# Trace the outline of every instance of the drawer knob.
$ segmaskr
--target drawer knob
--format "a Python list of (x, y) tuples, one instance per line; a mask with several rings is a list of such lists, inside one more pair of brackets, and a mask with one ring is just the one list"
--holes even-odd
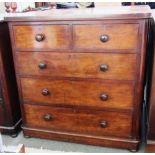
[(100, 70), (104, 72), (106, 72), (108, 69), (108, 65), (104, 64), (101, 64), (100, 66)]
[(103, 101), (109, 100), (108, 99), (108, 95), (103, 93), (103, 94), (100, 95), (100, 99)]
[(101, 129), (102, 128), (106, 128), (108, 124), (107, 121), (101, 121), (100, 124)]
[(45, 35), (43, 34), (36, 34), (35, 38), (36, 40), (36, 41), (40, 42), (44, 40), (45, 39)]
[(45, 121), (49, 121), (53, 119), (53, 117), (49, 114), (45, 114), (43, 117), (43, 118)]
[(107, 35), (101, 35), (100, 37), (100, 41), (103, 42), (107, 42), (109, 40), (109, 36)]
[(50, 94), (49, 90), (46, 88), (42, 90), (42, 95), (46, 96)]
[(48, 65), (43, 62), (40, 62), (38, 66), (40, 69), (45, 69), (47, 66)]

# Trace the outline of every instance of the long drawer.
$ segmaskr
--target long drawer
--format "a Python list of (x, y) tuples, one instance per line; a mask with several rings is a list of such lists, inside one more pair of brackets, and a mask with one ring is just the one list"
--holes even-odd
[(44, 105), (48, 103), (50, 105), (58, 104), (67, 105), (85, 106), (89, 107), (106, 108), (129, 109), (133, 108), (134, 90), (134, 82), (116, 82), (112, 81), (94, 80), (71, 80), (51, 79), (52, 80), (43, 79), (21, 78), (21, 85), (23, 98), (25, 101), (38, 102)]
[(130, 113), (124, 113), (100, 111), (99, 111), (77, 110), (69, 108), (50, 107), (48, 106), (38, 106), (26, 104), (24, 104), (25, 120), (25, 124), (27, 127), (43, 129), (66, 132), (76, 133), (90, 135), (102, 136), (106, 135), (122, 137), (130, 137), (131, 135), (132, 117)]
[(136, 54), (120, 54), (98, 53), (94, 54), (90, 53), (62, 53), (50, 52), (46, 52), (42, 51), (44, 52), (19, 52), (15, 55), (17, 55), (18, 66), (18, 70), (19, 74), (30, 75), (52, 76), (52, 77), (56, 76), (67, 77), (98, 78), (107, 79), (128, 80), (134, 80), (135, 78), (136, 70), (133, 68), (136, 68)]

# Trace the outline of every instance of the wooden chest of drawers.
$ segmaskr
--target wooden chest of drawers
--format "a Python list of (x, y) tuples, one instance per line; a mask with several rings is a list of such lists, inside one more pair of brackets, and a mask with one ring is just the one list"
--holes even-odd
[(143, 87), (143, 79), (144, 73), (147, 24), (148, 18), (150, 17), (149, 8), (145, 7), (122, 7), (113, 10), (114, 14), (106, 14), (110, 8), (104, 8), (86, 9), (78, 10), (74, 9), (68, 10), (54, 10), (41, 13), (40, 12), (22, 17), (23, 16), (7, 17), (5, 20), (9, 22), (17, 79), (20, 96), (23, 120), (23, 130), (25, 135), (31, 136), (90, 144), (106, 146), (126, 148), (132, 150), (136, 150), (140, 141), (139, 133)]

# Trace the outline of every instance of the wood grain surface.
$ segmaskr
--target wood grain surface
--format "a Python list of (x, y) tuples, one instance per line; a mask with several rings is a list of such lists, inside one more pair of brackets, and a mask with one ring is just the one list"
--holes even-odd
[[(126, 137), (130, 136), (131, 132), (131, 121), (132, 123), (131, 115), (129, 114), (113, 112), (109, 112), (89, 111), (81, 111), (68, 108), (57, 108), (45, 106), (37, 106), (25, 104), (24, 107), (26, 116), (25, 121), (26, 125), (30, 127), (49, 129), (59, 131), (84, 134), (91, 135), (97, 135), (101, 136), (108, 135)], [(105, 121), (108, 122), (107, 123), (107, 126), (103, 128), (102, 126), (101, 128), (101, 122)], [(45, 118), (43, 118), (47, 115), (51, 115), (51, 119), (49, 120), (45, 120)]]
[[(43, 50), (45, 48), (51, 48), (55, 49), (60, 48), (66, 49), (69, 47), (70, 43), (70, 35), (69, 26), (67, 25), (40, 25), (30, 26), (26, 26), (22, 25), (24, 26), (15, 26), (14, 25), (13, 30), (15, 37), (15, 44), (17, 48), (38, 48)], [(42, 41), (37, 41), (36, 39), (36, 35), (42, 35), (40, 34), (44, 35), (44, 37)]]
[[(18, 73), (22, 75), (30, 75), (56, 77), (70, 77), (91, 78), (111, 79), (122, 80), (135, 80), (136, 76), (136, 70), (134, 69), (136, 66), (136, 54), (119, 54), (97, 53), (96, 54), (90, 53), (68, 53), (46, 52), (42, 51), (44, 52), (22, 52), (16, 53), (17, 57), (18, 64)], [(108, 66), (107, 70), (103, 71), (101, 69), (101, 65), (104, 65), (103, 64)], [(47, 68), (39, 68), (40, 63), (41, 64), (45, 64)]]

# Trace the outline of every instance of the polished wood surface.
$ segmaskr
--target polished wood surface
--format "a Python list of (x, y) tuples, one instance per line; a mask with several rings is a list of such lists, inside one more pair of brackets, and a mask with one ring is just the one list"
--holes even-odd
[[(120, 49), (136, 49), (138, 45), (138, 36), (139, 24), (106, 24), (102, 25), (75, 25), (73, 28), (74, 35), (75, 39), (74, 38), (75, 47), (77, 48), (92, 49), (90, 48), (97, 49)], [(107, 41), (101, 41), (102, 34), (103, 35), (107, 35), (108, 37)]]
[[(13, 32), (15, 36), (15, 45), (16, 47), (21, 49), (24, 48), (31, 48), (29, 49), (35, 48), (33, 49), (38, 48), (43, 50), (45, 48), (51, 48), (55, 49), (60, 48), (66, 49), (68, 48), (70, 44), (69, 40), (71, 36), (70, 35), (69, 26), (67, 25), (35, 25), (33, 26), (14, 26), (13, 28)], [(41, 41), (37, 40), (37, 36), (39, 38), (40, 34), (42, 37), (40, 37)]]
[[(63, 140), (105, 146), (111, 146), (137, 150), (140, 140), (140, 125), (141, 107), (143, 99), (143, 91), (146, 44), (147, 22), (150, 15), (147, 12), (148, 7), (139, 7), (145, 12), (137, 14), (134, 11), (129, 14), (124, 13), (112, 15), (107, 19), (103, 9), (99, 11), (97, 17), (94, 10), (84, 10), (88, 13), (79, 16), (81, 10), (62, 10), (64, 11), (53, 10), (58, 15), (54, 14), (47, 18), (48, 12), (44, 17), (38, 20), (39, 14), (38, 17), (28, 17), (25, 13), (25, 17), (10, 17), (6, 19), (9, 23), (17, 79), (20, 96), (23, 122), (23, 130), (25, 135), (30, 136)], [(25, 42), (20, 32), (14, 34), (16, 27), (23, 27), (24, 36), (30, 36), (29, 40)], [(50, 36), (46, 37), (45, 30), (47, 26)], [(30, 34), (25, 33), (29, 26), (32, 30)], [(65, 13), (60, 18), (58, 14), (61, 12)], [(60, 40), (63, 38), (65, 40), (63, 45)], [(41, 31), (38, 31), (37, 27), (42, 27)], [(52, 121), (53, 115), (57, 119)], [(56, 33), (50, 34), (51, 30)], [(70, 12), (75, 13), (68, 16)], [(36, 29), (39, 34), (34, 33)], [(18, 47), (16, 38), (18, 38)], [(47, 42), (51, 43), (47, 46)], [(108, 124), (110, 125), (108, 130)]]
[[(40, 102), (43, 104), (57, 104), (74, 105), (78, 105), (91, 107), (92, 106), (101, 108), (101, 107), (129, 109), (134, 107), (133, 106), (134, 83), (131, 82), (127, 83), (121, 83), (105, 81), (96, 80), (92, 81), (84, 80), (52, 80), (38, 79), (34, 79), (22, 78), (21, 81), (21, 85), (23, 92), (23, 98), (24, 100), (28, 100), (32, 102)], [(41, 94), (44, 89), (48, 89), (49, 93), (49, 94), (45, 95)], [(108, 96), (107, 100), (103, 100), (101, 97), (102, 94), (106, 94)], [(123, 94), (125, 90), (126, 96), (122, 96), (122, 92)], [(33, 86), (33, 91), (32, 89)]]
[[(99, 53), (95, 54), (89, 53), (59, 53), (55, 52), (22, 52), (17, 53), (17, 60), (19, 65), (18, 66), (18, 70), (17, 72), (21, 75), (48, 76), (52, 77), (57, 76), (73, 77), (90, 78), (114, 79), (119, 80), (135, 80), (136, 76), (136, 72), (134, 69), (136, 66), (136, 54), (117, 54)], [(107, 69), (105, 70), (101, 69), (102, 65), (107, 65)], [(39, 65), (46, 66), (44, 67), (39, 67)]]
[(86, 20), (90, 19), (92, 20), (97, 19), (95, 20), (112, 19), (146, 19), (150, 17), (151, 17), (151, 12), (149, 6), (145, 5), (143, 6), (127, 6), (121, 7), (123, 6), (113, 7), (101, 7), (91, 8), (71, 9), (53, 9), (45, 11), (30, 12), (22, 14), (20, 13), (12, 14), (5, 16), (5, 20), (8, 21), (47, 21), (51, 20), (57, 21), (62, 20), (60, 21), (67, 20)]
[[(93, 107), (97, 107), (101, 109), (102, 107), (106, 108), (127, 109), (132, 109), (133, 107), (134, 91), (134, 83), (132, 82), (121, 82), (123, 83), (117, 82), (108, 81), (94, 80), (58, 80), (53, 79), (51, 80), (41, 79), (21, 78), (21, 86), (24, 100), (27, 100), (35, 103), (38, 102), (44, 105), (48, 104), (47, 103), (51, 105), (56, 104), (73, 105), (82, 106)], [(44, 89), (48, 89), (49, 93), (49, 94), (45, 95), (41, 94)], [(107, 100), (102, 99), (100, 95), (105, 94), (108, 96)], [(126, 92), (125, 96), (121, 96), (125, 92)]]
[[(107, 135), (123, 137), (130, 137), (131, 135), (131, 124), (132, 120), (130, 114), (114, 112), (110, 112), (102, 111), (104, 112), (96, 111), (85, 111), (87, 110), (82, 111), (74, 109), (68, 108), (63, 108), (43, 106), (37, 106), (25, 104), (24, 107), (26, 116), (25, 119), (25, 125), (28, 127), (37, 128), (50, 129), (55, 131), (59, 131), (75, 133), (79, 133), (81, 134), (101, 136)], [(46, 114), (51, 116), (50, 120), (45, 119)], [(101, 124), (104, 121), (108, 124), (103, 127)]]

